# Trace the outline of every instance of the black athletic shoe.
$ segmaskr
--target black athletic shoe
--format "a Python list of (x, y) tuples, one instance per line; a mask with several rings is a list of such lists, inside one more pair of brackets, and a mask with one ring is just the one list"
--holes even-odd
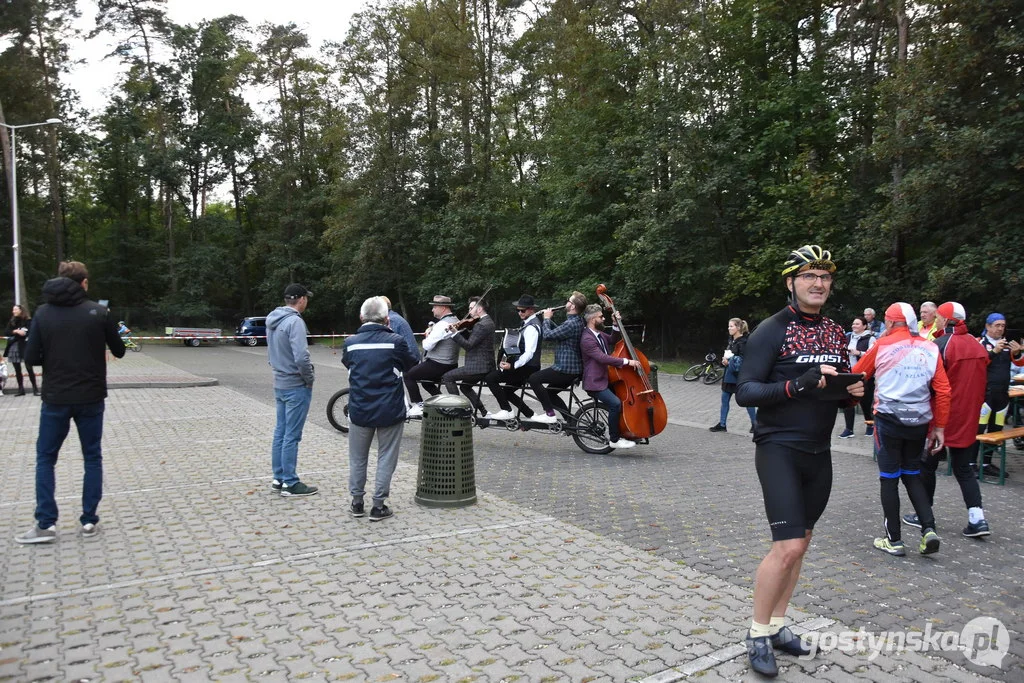
[(745, 643), (746, 642), (747, 651), (751, 669), (758, 673), (767, 677), (774, 677), (778, 675), (778, 669), (771, 641), (771, 636), (765, 636), (756, 638), (752, 638), (748, 632)]
[(318, 487), (307, 485), (300, 481), (288, 486), (282, 486), (280, 493), (281, 497), (302, 497), (314, 495), (318, 493)]
[(726, 426), (721, 424), (717, 424), (709, 428), (709, 431), (714, 432), (726, 432), (727, 430)]
[(381, 507), (373, 507), (370, 512), (369, 519), (372, 522), (381, 521), (390, 517), (395, 513), (386, 505), (382, 505)]
[(970, 523), (963, 529), (963, 537), (974, 538), (989, 536), (991, 532), (986, 520), (984, 519), (975, 524)]
[(361, 501), (353, 501), (350, 506), (350, 513), (352, 517), (359, 518), (365, 516), (364, 503)]
[(918, 528), (922, 527), (921, 523), (917, 514), (905, 514), (902, 518), (904, 523), (910, 526)]
[[(993, 464), (989, 463), (984, 465), (983, 470), (984, 475), (998, 478), (1000, 475), (1000, 468)], [(1009, 474), (1004, 474), (1004, 478), (1009, 478)]]
[(790, 630), (788, 626), (784, 626), (779, 632), (771, 636), (771, 643), (773, 648), (794, 656), (810, 656), (811, 650), (804, 645), (799, 637), (798, 637)]

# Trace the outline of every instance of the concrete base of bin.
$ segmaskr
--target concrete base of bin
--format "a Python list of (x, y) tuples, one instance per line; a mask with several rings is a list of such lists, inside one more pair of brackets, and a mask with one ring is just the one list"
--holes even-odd
[(463, 507), (477, 503), (472, 431), (473, 427), (472, 406), (468, 400), (460, 396), (439, 395), (424, 401), (420, 457), (417, 480), (417, 489), (414, 499), (418, 504), (428, 507), (443, 508)]

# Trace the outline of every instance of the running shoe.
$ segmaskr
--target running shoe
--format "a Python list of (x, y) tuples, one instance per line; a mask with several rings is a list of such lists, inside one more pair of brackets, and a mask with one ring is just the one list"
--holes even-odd
[(727, 427), (719, 423), (709, 428), (709, 432), (727, 432)]
[(353, 501), (350, 506), (350, 513), (352, 517), (357, 518), (362, 518), (365, 514), (365, 510), (363, 501)]
[(57, 537), (56, 529), (55, 525), (45, 529), (39, 527), (35, 524), (30, 530), (15, 538), (16, 542), (22, 544), (28, 544), (51, 543), (55, 542)]
[(940, 539), (934, 530), (929, 528), (924, 531), (919, 548), (921, 554), (932, 554), (938, 552), (940, 545)]
[(95, 537), (98, 533), (98, 529), (97, 524), (91, 523), (87, 523), (82, 525), (81, 532), (82, 537), (87, 538)]
[(855, 435), (853, 431), (849, 429), (845, 429), (839, 436), (839, 438), (844, 439), (849, 439), (854, 437)]
[(884, 538), (875, 538), (873, 544), (875, 548), (894, 556), (905, 556), (905, 547), (903, 542), (901, 541), (890, 542), (888, 538), (882, 537)]
[(902, 518), (904, 523), (910, 526), (917, 528), (921, 528), (921, 523), (917, 514), (905, 514)]
[(970, 523), (963, 529), (963, 537), (976, 538), (987, 536), (989, 536), (991, 532), (986, 520), (982, 519), (977, 524)]
[(300, 481), (298, 481), (291, 485), (286, 485), (282, 486), (280, 494), (283, 497), (302, 497), (314, 495), (318, 493), (318, 487), (307, 485)]
[(394, 513), (387, 505), (382, 504), (380, 507), (373, 507), (370, 512), (369, 519), (372, 522), (377, 522), (392, 517)]

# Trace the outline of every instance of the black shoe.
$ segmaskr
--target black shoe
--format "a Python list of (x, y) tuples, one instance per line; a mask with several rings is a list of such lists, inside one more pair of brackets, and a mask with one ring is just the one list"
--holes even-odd
[(754, 434), (755, 429), (754, 425), (751, 425), (751, 426), (748, 433)]
[(989, 536), (991, 532), (986, 520), (982, 519), (976, 524), (969, 523), (963, 530), (963, 537), (976, 538), (987, 536)]
[(361, 501), (353, 501), (350, 506), (350, 513), (352, 517), (359, 518), (363, 517), (365, 514), (364, 507), (364, 503)]
[(910, 526), (918, 528), (922, 527), (920, 520), (917, 514), (905, 514), (902, 518), (904, 523)]
[(747, 652), (751, 669), (758, 673), (768, 677), (774, 677), (778, 675), (778, 669), (774, 653), (771, 642), (771, 636), (765, 636), (756, 638), (752, 638), (748, 632), (745, 643), (746, 641)]
[(276, 479), (272, 479), (270, 486), (273, 492), (275, 492), (279, 494), (282, 488), (282, 483)]
[(381, 521), (390, 517), (394, 514), (392, 510), (387, 505), (383, 505), (379, 507), (373, 507), (370, 512), (369, 519), (372, 522)]
[(34, 388), (33, 391), (33, 395), (36, 396), (40, 396), (40, 392), (39, 390)]
[(771, 643), (773, 648), (794, 656), (802, 657), (811, 655), (812, 651), (803, 644), (800, 638), (791, 631), (788, 626), (784, 626), (779, 632), (771, 636)]
[(308, 486), (300, 481), (288, 486), (282, 486), (280, 493), (281, 497), (302, 497), (314, 495), (318, 493), (318, 487), (314, 486)]
[(19, 389), (15, 394), (15, 396), (25, 396), (26, 394), (24, 390), (23, 389)]
[[(983, 470), (984, 475), (998, 478), (1000, 475), (1000, 468), (990, 463), (984, 465)], [(1003, 474), (1004, 478), (1009, 478), (1009, 474)]]
[(709, 428), (709, 432), (726, 432), (727, 430), (726, 426), (721, 424), (717, 424)]

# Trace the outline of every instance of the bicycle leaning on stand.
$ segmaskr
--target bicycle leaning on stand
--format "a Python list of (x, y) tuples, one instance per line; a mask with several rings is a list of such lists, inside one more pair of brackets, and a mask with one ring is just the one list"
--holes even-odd
[(703, 363), (693, 365), (684, 372), (683, 379), (686, 381), (694, 381), (701, 379), (704, 384), (710, 385), (719, 381), (724, 375), (724, 368), (719, 362), (718, 356), (714, 352), (710, 352), (706, 355)]

